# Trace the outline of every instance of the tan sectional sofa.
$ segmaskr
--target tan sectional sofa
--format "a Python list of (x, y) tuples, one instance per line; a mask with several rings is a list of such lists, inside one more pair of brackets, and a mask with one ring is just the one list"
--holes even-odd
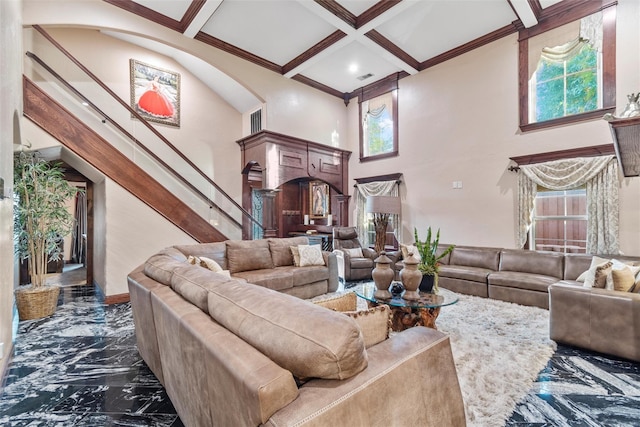
[(168, 248), (151, 257), (146, 263), (129, 274), (128, 279), (138, 347), (140, 354), (164, 386), (185, 426), (291, 426), (363, 425), (372, 426), (412, 425), (431, 426), (465, 426), (464, 408), (448, 336), (435, 330), (418, 326), (366, 347), (357, 322), (351, 317), (284, 293), (187, 263), (185, 251), (212, 255), (210, 243), (198, 248), (193, 246)]
[(306, 236), (286, 238), (275, 238), (256, 240), (231, 240), (220, 242), (190, 245), (174, 245), (185, 257), (191, 256), (206, 257), (213, 260), (221, 266), (224, 270), (228, 270), (233, 278), (242, 280), (305, 299), (337, 290), (339, 285), (337, 260), (335, 254), (325, 251), (322, 254), (326, 265), (322, 266), (295, 267), (291, 246), (308, 245), (309, 241)]
[[(550, 309), (550, 338), (557, 342), (640, 362), (640, 285), (636, 285), (633, 292), (626, 292), (584, 287), (583, 282), (577, 281), (578, 277), (590, 268), (593, 255), (506, 249), (482, 247), (456, 246), (451, 253), (443, 258), (439, 276), (439, 285), (456, 292)], [(598, 257), (640, 264), (640, 257), (617, 255), (598, 255)], [(402, 260), (397, 260), (395, 267), (398, 272), (402, 267)], [(439, 245), (440, 252), (450, 245)]]

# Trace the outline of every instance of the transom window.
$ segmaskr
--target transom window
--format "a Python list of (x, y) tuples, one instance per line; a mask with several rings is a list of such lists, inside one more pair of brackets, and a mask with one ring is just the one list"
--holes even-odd
[(358, 94), (360, 127), (359, 128), (360, 150), (360, 162), (386, 158), (398, 155), (398, 84), (399, 72), (379, 82), (360, 89)]
[(579, 38), (563, 46), (558, 47), (554, 50), (565, 52), (562, 59), (550, 59), (546, 55), (541, 56), (537, 69), (529, 82), (530, 108), (530, 123), (538, 122), (596, 110), (601, 107), (601, 86), (602, 74), (599, 66), (601, 55), (594, 47)]
[(519, 34), (520, 57), (520, 128), (523, 132), (573, 123), (584, 120), (599, 119), (607, 112), (613, 112), (615, 108), (615, 34), (616, 8), (615, 3), (583, 2), (540, 21), (538, 25), (521, 30)]
[(584, 188), (560, 191), (553, 191), (542, 188), (538, 189), (535, 201), (530, 240), (533, 240), (533, 249), (569, 253), (586, 253), (587, 229), (587, 206), (586, 189)]

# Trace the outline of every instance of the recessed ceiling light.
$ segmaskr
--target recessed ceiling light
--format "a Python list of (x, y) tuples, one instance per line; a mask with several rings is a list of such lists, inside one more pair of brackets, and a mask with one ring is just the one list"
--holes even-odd
[(350, 73), (355, 74), (358, 70), (358, 65), (354, 63), (348, 66), (350, 67), (348, 68)]
[(84, 106), (89, 106), (89, 103), (85, 101), (84, 100), (81, 104)]

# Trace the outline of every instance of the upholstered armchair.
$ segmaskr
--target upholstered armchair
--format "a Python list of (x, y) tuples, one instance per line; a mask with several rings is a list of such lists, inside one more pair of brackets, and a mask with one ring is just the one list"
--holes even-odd
[(358, 280), (371, 279), (371, 272), (375, 266), (374, 260), (377, 256), (376, 252), (369, 248), (362, 247), (354, 227), (333, 227), (333, 247), (338, 259), (338, 267), (339, 277), (347, 281)]

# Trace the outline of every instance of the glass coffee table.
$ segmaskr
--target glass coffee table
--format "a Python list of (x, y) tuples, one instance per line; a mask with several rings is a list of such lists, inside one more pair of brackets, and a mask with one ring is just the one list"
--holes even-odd
[(414, 326), (424, 326), (437, 329), (435, 323), (440, 311), (441, 307), (451, 305), (457, 303), (459, 299), (457, 294), (444, 288), (439, 288), (438, 293), (431, 293), (419, 292), (420, 296), (419, 300), (412, 301), (403, 299), (404, 291), (400, 296), (387, 299), (374, 298), (376, 288), (374, 283), (367, 283), (363, 285), (362, 290), (356, 290), (356, 295), (368, 301), (369, 307), (385, 304), (391, 308), (392, 314), (392, 330), (397, 331), (401, 331)]

